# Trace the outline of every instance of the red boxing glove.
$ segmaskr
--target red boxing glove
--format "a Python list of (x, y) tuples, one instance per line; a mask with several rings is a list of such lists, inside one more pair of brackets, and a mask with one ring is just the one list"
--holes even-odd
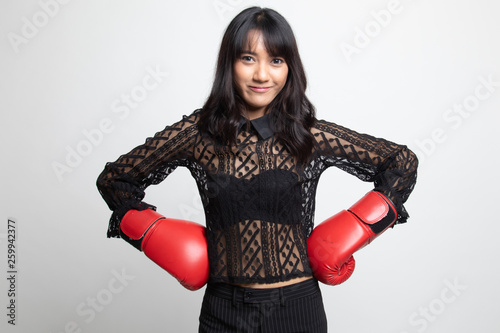
[(150, 208), (142, 211), (130, 210), (126, 213), (121, 222), (120, 229), (122, 238), (140, 250), (144, 251), (145, 255), (176, 278), (184, 287), (190, 290), (196, 290), (204, 286), (208, 280), (209, 270), (206, 235), (204, 227), (194, 222), (166, 218)]
[(326, 220), (316, 227), (308, 239), (308, 248), (309, 258), (314, 276), (320, 281), (329, 285), (337, 285), (348, 279), (354, 270), (355, 262), (352, 254), (367, 245), (396, 222), (397, 216), (395, 208), (390, 200), (379, 192), (371, 191), (347, 210), (342, 211)]

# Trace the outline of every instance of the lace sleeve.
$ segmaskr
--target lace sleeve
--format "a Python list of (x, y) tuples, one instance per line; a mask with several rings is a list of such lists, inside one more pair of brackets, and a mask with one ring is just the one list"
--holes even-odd
[(326, 166), (336, 166), (356, 176), (363, 181), (374, 182), (375, 190), (384, 194), (393, 201), (398, 213), (397, 223), (404, 223), (409, 216), (403, 204), (406, 202), (416, 183), (418, 161), (416, 155), (405, 146), (394, 143), (381, 138), (376, 138), (370, 135), (362, 134), (330, 122), (319, 120), (311, 131), (315, 137), (318, 151)]
[(115, 162), (107, 163), (104, 169), (97, 179), (97, 188), (109, 207), (113, 211), (108, 228), (108, 237), (119, 237), (119, 225), (122, 218), (129, 209), (143, 210), (148, 208), (155, 209), (157, 208), (142, 201), (145, 195), (144, 190), (150, 185), (158, 184), (180, 165), (185, 165), (192, 154), (193, 146), (193, 141), (198, 132), (196, 124), (199, 112), (195, 112), (189, 116), (184, 116), (182, 120), (157, 133), (152, 137), (146, 139), (145, 143), (135, 148), (128, 153), (119, 157)]

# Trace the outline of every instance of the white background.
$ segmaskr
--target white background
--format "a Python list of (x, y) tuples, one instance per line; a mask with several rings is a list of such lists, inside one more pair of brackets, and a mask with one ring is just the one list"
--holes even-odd
[[(499, 332), (499, 239), (497, 153), (500, 97), (500, 3), (486, 0), (258, 1), (232, 0), (164, 1), (108, 1), (2, 0), (0, 4), (0, 82), (1, 134), (0, 267), (0, 331), (5, 332), (196, 332), (203, 290), (190, 292), (124, 241), (105, 237), (110, 212), (94, 186), (104, 164), (117, 158), (180, 117), (201, 106), (209, 92), (221, 36), (228, 23), (240, 10), (254, 4), (274, 8), (286, 17), (294, 29), (309, 80), (308, 95), (317, 108), (318, 117), (409, 146), (421, 157), (417, 185), (406, 206), (411, 216), (408, 223), (392, 229), (356, 255), (357, 265), (354, 275), (340, 287), (321, 285), (331, 332), (407, 333), (420, 332)], [(163, 215), (205, 222), (194, 182), (186, 169), (177, 169), (163, 184), (148, 189), (146, 201), (155, 204)], [(317, 197), (316, 223), (357, 201), (373, 185), (331, 168), (322, 176)], [(8, 325), (7, 218), (16, 220), (17, 253), (16, 326)], [(162, 72), (152, 90), (140, 88), (149, 71)], [(121, 97), (136, 93), (137, 103), (127, 111)]]

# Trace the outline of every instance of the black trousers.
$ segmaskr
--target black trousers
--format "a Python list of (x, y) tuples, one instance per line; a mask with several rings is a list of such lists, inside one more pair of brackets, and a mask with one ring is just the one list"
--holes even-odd
[(317, 280), (310, 279), (296, 284), (279, 288), (267, 289), (261, 289), (245, 288), (222, 283), (213, 284), (209, 283), (205, 292), (200, 317), (199, 333), (316, 333), (327, 333), (327, 322), (320, 289)]

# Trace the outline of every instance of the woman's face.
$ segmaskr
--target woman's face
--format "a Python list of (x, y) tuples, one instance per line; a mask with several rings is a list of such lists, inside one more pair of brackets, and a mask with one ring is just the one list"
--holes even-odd
[(280, 92), (286, 83), (288, 72), (288, 67), (283, 58), (270, 56), (266, 49), (261, 32), (257, 31), (251, 31), (249, 35), (249, 40), (250, 50), (244, 50), (234, 64), (234, 77), (236, 89), (247, 105), (247, 117), (251, 120), (264, 115), (266, 108)]

